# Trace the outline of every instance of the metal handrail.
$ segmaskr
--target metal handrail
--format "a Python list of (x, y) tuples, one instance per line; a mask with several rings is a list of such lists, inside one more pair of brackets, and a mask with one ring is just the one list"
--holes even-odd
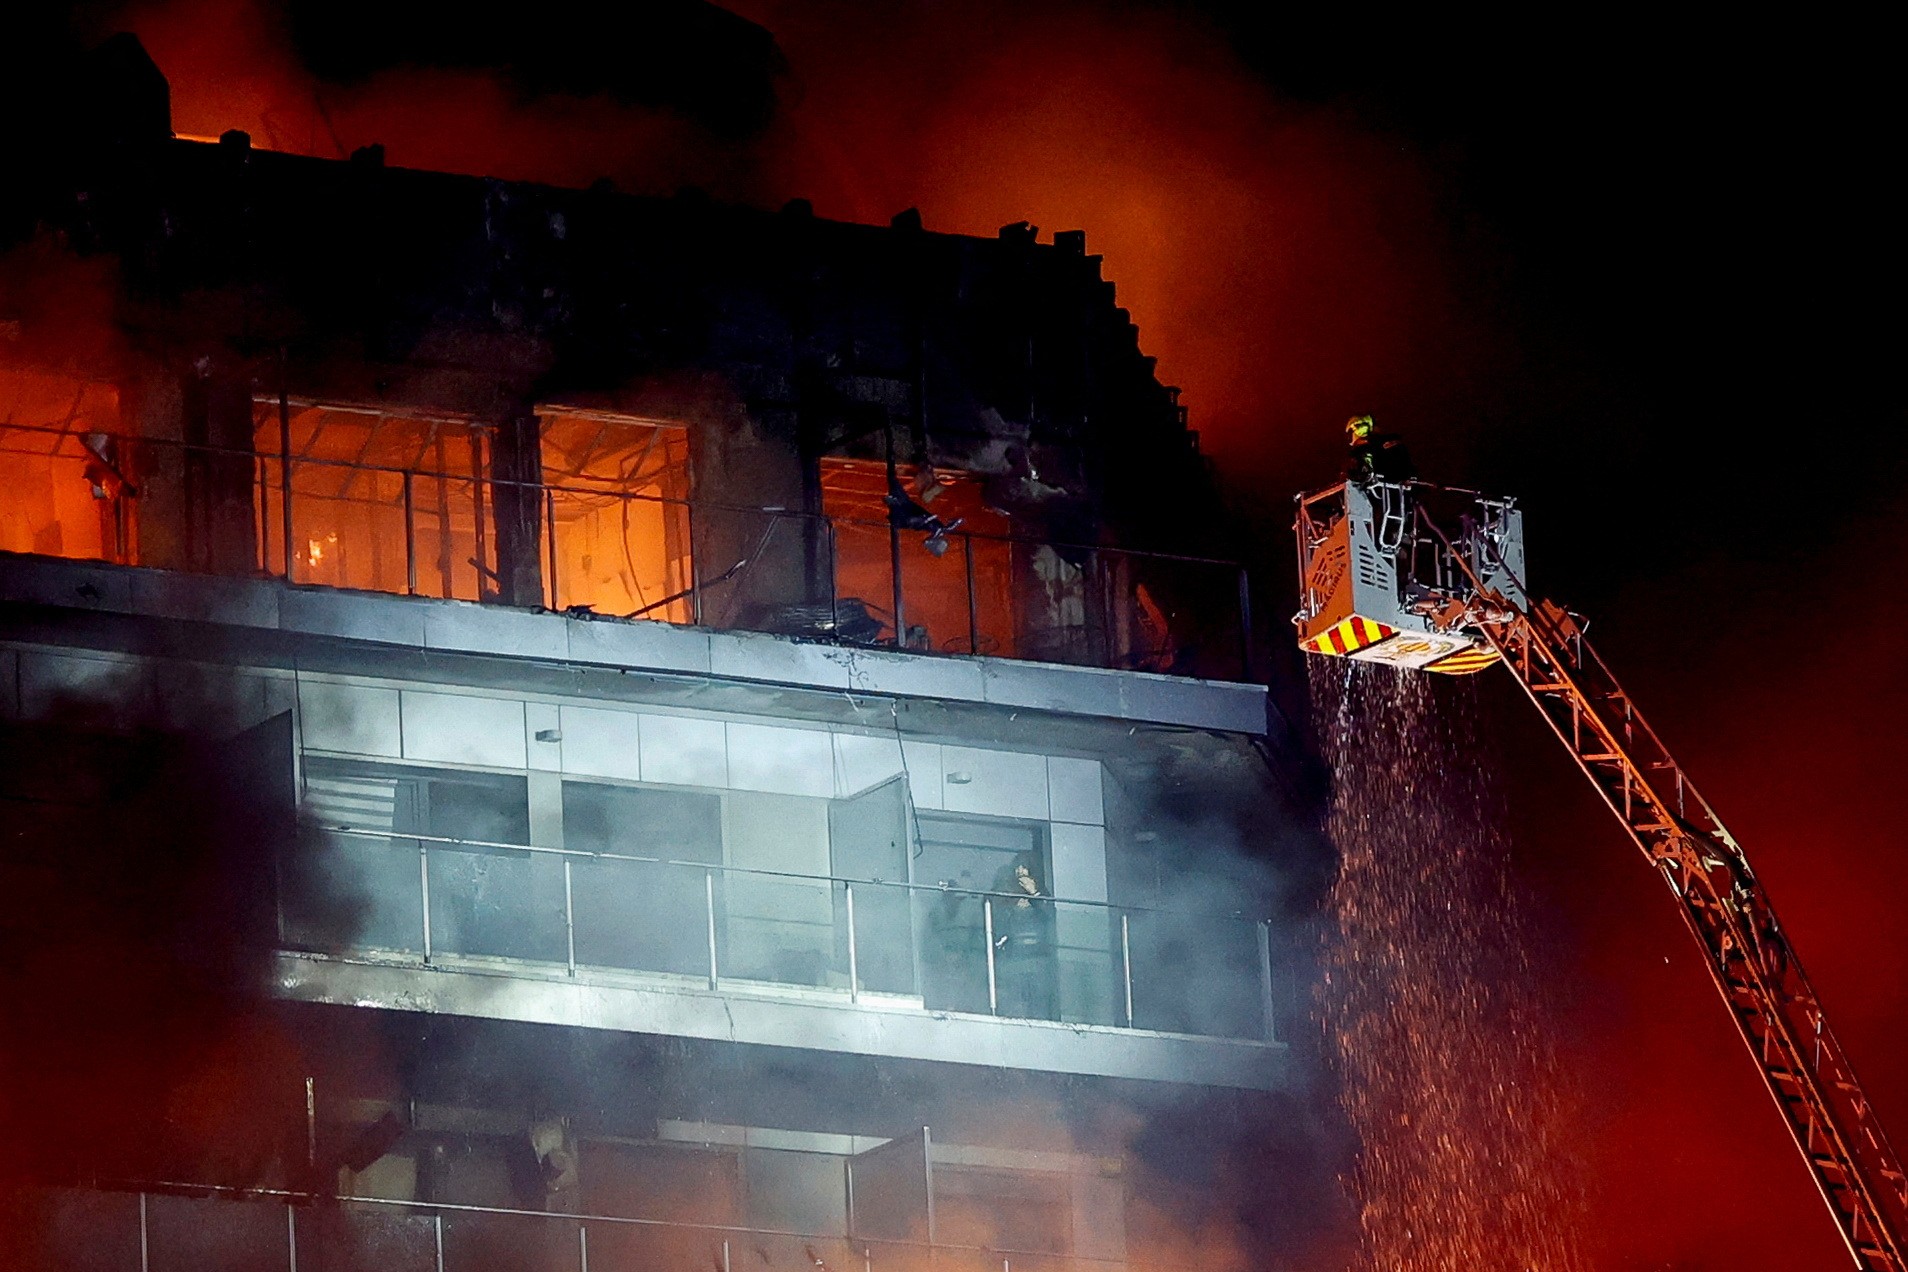
[(582, 859), (664, 865), (733, 874), (756, 875), (813, 884), (871, 885), (931, 893), (1045, 902), (1058, 905), (1090, 907), (1114, 911), (1162, 914), (1201, 919), (1231, 919), (1249, 923), (1265, 923), (1271, 920), (1242, 912), (1199, 911), (1032, 894), (910, 882), (823, 875), (610, 852), (463, 838), (329, 823), (313, 823), (316, 830), (361, 838), (428, 842), (454, 848), (484, 849)]
[[(571, 1212), (317, 1192), (267, 1186), (249, 1187), (162, 1179), (140, 1180), (107, 1179), (80, 1184), (42, 1184), (44, 1188), (137, 1195), (142, 1203), (139, 1218), (143, 1237), (148, 1223), (144, 1201), (149, 1195), (203, 1199), (208, 1196), (237, 1203), (267, 1201), (284, 1205), (289, 1210), (334, 1205), (381, 1207), (439, 1217), (446, 1213), (566, 1221), (581, 1226), (593, 1224), (708, 1234), (721, 1238), (770, 1238), (813, 1243), (844, 1243), (873, 1260), (877, 1251), (922, 1251), (931, 1257), (937, 1252), (1039, 1258), (1045, 1266), (1056, 1259), (1068, 1264), (1134, 1272), (1195, 1272), (1197, 1265), (1053, 1253), (1006, 1246), (985, 1246), (844, 1234), (831, 1234), (733, 1224), (697, 1223), (608, 1214)], [(287, 1223), (288, 1242), (296, 1245), (296, 1222)]]
[[(784, 516), (885, 531), (891, 528), (889, 521), (842, 518), (776, 505), (732, 504), (710, 499), (685, 499), (585, 486), (564, 485), (396, 467), (352, 461), (292, 455), (290, 464), (341, 468), (354, 471), (430, 477), (457, 484), (478, 484), (601, 497), (714, 511)], [(1238, 560), (1182, 553), (961, 529), (945, 531), (946, 537), (1059, 548), (1084, 552), (1105, 552), (1172, 562), (1242, 568)], [(256, 461), (283, 463), (285, 456), (248, 449), (132, 435), (104, 434), (120, 444), (165, 447)], [(64, 438), (79, 438), (74, 431), (0, 421), (0, 438), (10, 431), (35, 433)], [(0, 444), (0, 453), (13, 453), (52, 458), (49, 452), (14, 450)]]
[[(1118, 914), (1118, 954), (1108, 947), (1109, 968), (1120, 979), (1119, 1000), (1124, 1009), (1120, 1019), (1088, 1022), (1111, 1028), (1136, 1029), (1131, 924), (1133, 912), (1244, 924), (1254, 935), (1261, 1010), (1256, 1032), (1225, 1030), (1200, 1035), (1277, 1043), (1269, 920), (1086, 900), (1070, 901), (1034, 894), (827, 876), (614, 853), (410, 833), (319, 823), (322, 832), (375, 840), (408, 853), (416, 842), (420, 953), (425, 964), (438, 962), (432, 918), (430, 851), (433, 844), (456, 851), (505, 851), (515, 854), (543, 854), (561, 861), (563, 880), (563, 967), (570, 978), (579, 975), (577, 925), (572, 864), (577, 860), (630, 862), (697, 871), (703, 873), (707, 963), (702, 970), (709, 992), (720, 992), (724, 983), (716, 897), (716, 875), (740, 874), (827, 888), (831, 895), (839, 884), (847, 916), (847, 991), (850, 1003), (860, 1003), (862, 991), (855, 914), (855, 887), (880, 887), (944, 897), (982, 899), (982, 951), (986, 972), (988, 1016), (1003, 1017), (997, 962), (996, 902), (1020, 905), (1036, 901), (1048, 907), (1074, 906), (1103, 912), (1108, 921)], [(279, 940), (287, 941), (282, 896), (279, 902)], [(1012, 1019), (1052, 1019), (1047, 1016), (1007, 1012)], [(910, 946), (911, 967), (920, 973), (919, 951)], [(531, 958), (532, 962), (556, 963), (560, 960)]]

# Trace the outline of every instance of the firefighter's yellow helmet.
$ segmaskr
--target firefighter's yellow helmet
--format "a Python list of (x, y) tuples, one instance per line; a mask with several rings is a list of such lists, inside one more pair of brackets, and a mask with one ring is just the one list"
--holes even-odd
[(1355, 443), (1369, 438), (1374, 430), (1375, 424), (1373, 417), (1368, 414), (1351, 417), (1346, 423), (1345, 428), (1348, 440)]

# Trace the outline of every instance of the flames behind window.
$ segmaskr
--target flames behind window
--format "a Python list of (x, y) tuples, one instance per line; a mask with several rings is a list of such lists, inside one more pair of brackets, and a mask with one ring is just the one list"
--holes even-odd
[(119, 438), (119, 395), (113, 385), (44, 370), (0, 363), (0, 550), (129, 563), (137, 557), (130, 456)]
[(628, 615), (673, 622), (690, 622), (691, 555), (688, 498), (691, 490), (687, 431), (672, 424), (553, 408), (541, 414), (542, 479), (547, 489), (546, 521), (556, 609), (586, 605), (599, 614)]
[[(928, 550), (925, 531), (906, 529), (899, 531), (902, 604), (908, 648), (1014, 656), (1017, 647), (1011, 545), (1003, 539), (1011, 530), (1010, 518), (985, 504), (981, 482), (969, 476), (900, 465), (896, 471), (909, 496), (944, 524), (962, 523), (947, 539), (947, 550), (938, 556)], [(823, 509), (834, 527), (837, 597), (862, 601), (882, 626), (882, 638), (893, 640), (895, 593), (886, 465), (879, 462), (825, 457), (821, 462)], [(968, 603), (971, 565), (973, 604)]]
[[(255, 403), (255, 447), (261, 457), (256, 497), (261, 569), (302, 583), (470, 600), (483, 599), (495, 577), (494, 536), (488, 530), (490, 483), (485, 480), (488, 437), (469, 421), (350, 406), (294, 403), (282, 422), (276, 401)], [(290, 489), (290, 552), (286, 551), (285, 494)], [(288, 451), (291, 459), (289, 483), (281, 457)]]

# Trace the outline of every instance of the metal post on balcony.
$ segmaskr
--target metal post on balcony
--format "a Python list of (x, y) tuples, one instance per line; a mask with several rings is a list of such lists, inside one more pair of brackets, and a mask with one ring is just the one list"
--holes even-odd
[(998, 997), (994, 948), (994, 922), (992, 898), (988, 897), (984, 899), (984, 928), (986, 948), (986, 965), (990, 1013), (998, 1015)]
[(1243, 566), (1238, 571), (1237, 578), (1241, 652), (1241, 680), (1252, 681), (1252, 663), (1253, 641), (1251, 601), (1248, 572)]
[(418, 591), (418, 580), (414, 493), (414, 474), (406, 469), (402, 474), (402, 489), (407, 585), (407, 594), (416, 595)]
[(730, 1241), (724, 1238), (721, 1249), (721, 1272), (732, 1272)]
[(291, 435), (285, 350), (281, 349), (279, 355), (279, 375), (280, 383), (278, 400), (281, 470), (281, 521), (284, 574), (287, 584), (293, 583), (293, 531), (292, 490), (293, 484)]
[(139, 1237), (139, 1264), (140, 1272), (150, 1272), (150, 1256), (148, 1202), (147, 1194), (142, 1191), (138, 1195)]
[(1264, 1041), (1276, 1041), (1275, 1014), (1270, 943), (1270, 921), (1261, 920), (1256, 926), (1260, 960), (1260, 983)]
[(298, 1272), (298, 1254), (296, 1212), (296, 1207), (288, 1203), (286, 1207), (288, 1252), (288, 1272)]
[(579, 1221), (578, 1232), (579, 1272), (589, 1272), (589, 1254), (587, 1236), (587, 1226)]
[(550, 607), (552, 611), (560, 609), (558, 587), (558, 557), (555, 494), (554, 490), (546, 486), (544, 490), (548, 544), (547, 549)]
[(901, 542), (899, 529), (890, 517), (889, 533), (893, 615), (895, 627), (896, 649), (903, 650), (908, 649), (903, 587)]
[(970, 654), (978, 654), (978, 607), (973, 542), (973, 534), (966, 534), (964, 538), (964, 549)]
[(701, 582), (701, 555), (695, 531), (696, 509), (692, 503), (686, 506), (689, 524), (688, 537), (690, 546), (689, 581), (692, 623), (697, 626), (703, 625), (703, 606)]
[(858, 972), (858, 957), (855, 918), (854, 896), (852, 884), (845, 884), (845, 908), (847, 927), (847, 948), (849, 987), (851, 1003), (858, 1002), (859, 985)]
[(838, 539), (834, 521), (824, 519), (822, 523), (826, 530), (828, 553), (828, 580), (830, 603), (830, 631), (836, 640), (840, 640), (840, 613)]
[(445, 1263), (444, 1253), (443, 1217), (441, 1212), (433, 1215), (434, 1237), (434, 1262), (435, 1272), (444, 1272)]
[(430, 892), (428, 870), (428, 844), (420, 839), (419, 844), (420, 876), (420, 890), (422, 906), (422, 954), (424, 962), (429, 963), (432, 957), (432, 934)]
[(308, 1074), (304, 1080), (305, 1111), (308, 1167), (315, 1167), (317, 1163), (315, 1088), (314, 1078)]
[(569, 976), (574, 977), (577, 971), (573, 895), (573, 882), (572, 859), (566, 855), (562, 860), (564, 895), (564, 912), (566, 932), (567, 970)]
[(1130, 915), (1123, 910), (1120, 917), (1125, 1019), (1128, 1028), (1136, 1027), (1134, 1019), (1132, 964), (1130, 933)]
[(705, 870), (706, 915), (708, 958), (708, 987), (713, 991), (718, 988), (719, 980), (717, 928), (714, 899), (714, 870)]

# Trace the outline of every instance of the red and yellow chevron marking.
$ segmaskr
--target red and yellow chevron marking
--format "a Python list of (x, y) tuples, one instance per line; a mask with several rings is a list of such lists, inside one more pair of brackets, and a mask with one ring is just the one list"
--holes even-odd
[(1357, 616), (1353, 616), (1302, 642), (1300, 647), (1309, 652), (1330, 655), (1345, 655), (1388, 638), (1396, 633), (1397, 629)]
[(1460, 651), (1427, 666), (1424, 670), (1447, 674), (1474, 674), (1499, 661), (1499, 652), (1487, 645), (1479, 645)]

